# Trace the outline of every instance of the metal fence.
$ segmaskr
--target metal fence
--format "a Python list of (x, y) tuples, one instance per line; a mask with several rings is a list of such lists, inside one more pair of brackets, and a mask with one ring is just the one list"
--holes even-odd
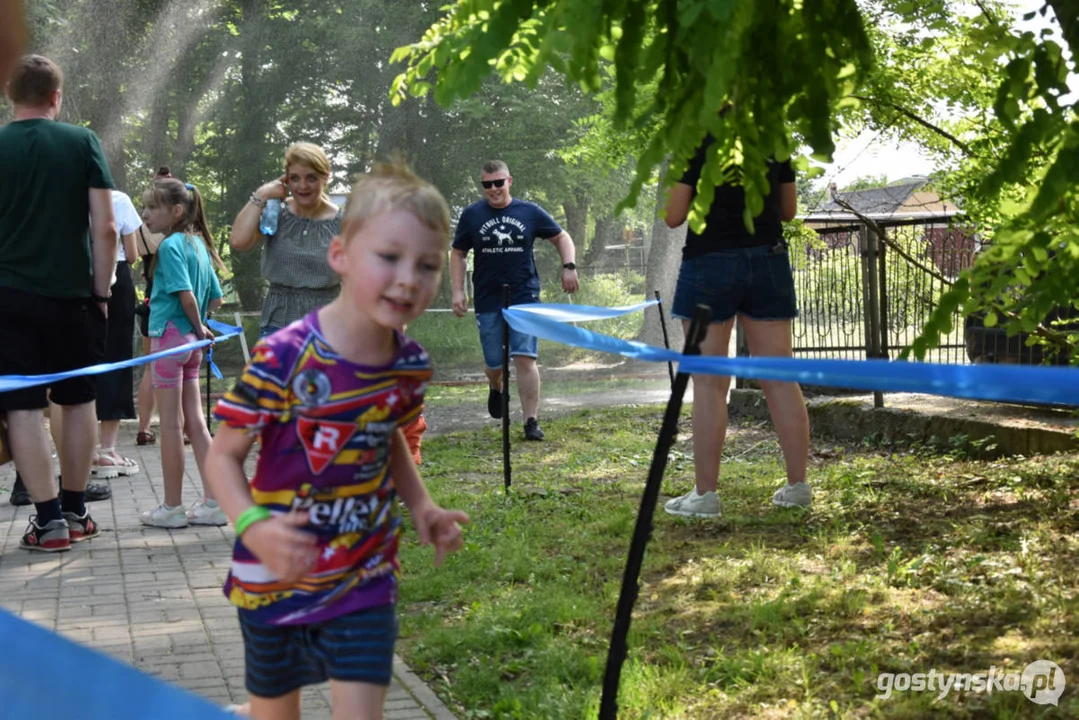
[[(896, 359), (921, 332), (942, 295), (962, 270), (970, 265), (979, 244), (971, 229), (950, 222), (916, 220), (878, 223), (884, 238), (864, 223), (850, 223), (816, 228), (818, 241), (790, 249), (800, 313), (792, 325), (794, 354), (803, 356), (855, 359), (869, 358)], [(929, 362), (968, 363), (964, 338), (964, 318), (957, 312), (952, 319), (952, 329), (924, 359)], [(878, 407), (883, 400), (878, 392)]]

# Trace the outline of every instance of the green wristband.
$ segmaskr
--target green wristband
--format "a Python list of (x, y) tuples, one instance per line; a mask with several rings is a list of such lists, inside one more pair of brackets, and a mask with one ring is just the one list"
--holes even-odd
[(262, 521), (270, 519), (272, 515), (271, 511), (265, 506), (255, 505), (246, 509), (239, 515), (234, 524), (235, 530), (238, 537), (242, 536), (247, 529), (253, 524)]

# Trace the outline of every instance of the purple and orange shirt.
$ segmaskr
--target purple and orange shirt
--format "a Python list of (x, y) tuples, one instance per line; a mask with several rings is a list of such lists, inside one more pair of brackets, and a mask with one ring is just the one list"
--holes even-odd
[(230, 427), (259, 434), (260, 448), (256, 471), (250, 482), (253, 500), (276, 514), (306, 510), (311, 520), (305, 529), (317, 536), (319, 556), (309, 573), (296, 584), (281, 583), (237, 538), (224, 593), (253, 622), (267, 624), (311, 624), (361, 609), (396, 602), (398, 564), (397, 549), (401, 520), (390, 470), (390, 441), (395, 430), (418, 416), (432, 368), (426, 352), (415, 342), (397, 332), (397, 355), (391, 363), (381, 367), (362, 366), (338, 356), (321, 334), (317, 311), (258, 342), (239, 382), (218, 404), (214, 415)]

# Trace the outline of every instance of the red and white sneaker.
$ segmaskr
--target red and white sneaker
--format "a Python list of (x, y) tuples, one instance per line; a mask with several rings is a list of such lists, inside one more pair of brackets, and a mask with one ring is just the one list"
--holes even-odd
[(70, 550), (71, 542), (68, 523), (63, 518), (50, 521), (44, 526), (38, 525), (36, 516), (31, 516), (29, 527), (20, 542), (20, 547), (26, 550), (44, 552), (61, 552)]
[(63, 517), (67, 522), (69, 529), (70, 542), (75, 543), (90, 539), (100, 534), (100, 529), (96, 522), (91, 517), (87, 511), (81, 516), (71, 512), (64, 512)]

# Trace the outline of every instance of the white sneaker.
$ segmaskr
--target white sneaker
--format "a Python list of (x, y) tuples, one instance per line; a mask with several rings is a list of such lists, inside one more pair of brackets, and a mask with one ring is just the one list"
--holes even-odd
[(773, 505), (779, 507), (808, 507), (812, 504), (813, 494), (812, 488), (804, 481), (792, 485), (787, 483), (773, 494)]
[(182, 528), (188, 526), (188, 521), (183, 504), (173, 507), (168, 506), (163, 503), (152, 510), (141, 513), (140, 518), (142, 524), (153, 527), (166, 528)]
[(189, 523), (195, 525), (223, 526), (228, 524), (228, 519), (226, 515), (219, 505), (216, 500), (203, 498), (195, 502), (186, 513), (186, 518)]
[(668, 514), (680, 516), (702, 518), (718, 518), (721, 514), (721, 504), (716, 491), (709, 491), (702, 495), (698, 494), (695, 487), (688, 494), (668, 500), (663, 507)]

